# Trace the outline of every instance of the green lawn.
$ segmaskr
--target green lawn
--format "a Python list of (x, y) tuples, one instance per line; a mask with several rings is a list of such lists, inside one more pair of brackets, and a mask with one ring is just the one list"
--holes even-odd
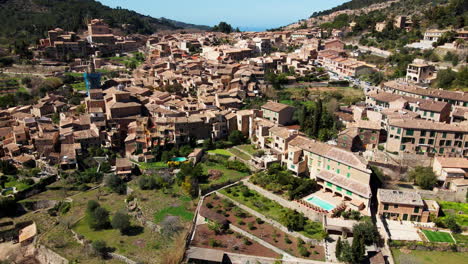
[(422, 231), (431, 243), (432, 242), (444, 242), (453, 243), (455, 242), (449, 233), (445, 232), (438, 232), (426, 230), (422, 230)]
[(208, 153), (218, 154), (219, 155), (229, 156), (229, 157), (233, 156), (233, 154), (227, 150), (223, 149), (216, 149), (214, 150), (209, 150)]
[[(468, 203), (446, 202), (448, 201), (438, 201), (445, 215), (445, 216), (440, 218), (445, 219), (448, 215), (453, 215), (458, 224), (462, 226), (468, 226)], [(460, 215), (459, 212), (463, 212)]]
[(455, 239), (457, 244), (468, 244), (468, 237), (467, 235), (459, 234), (453, 234), (452, 232), (452, 235)]
[(20, 191), (25, 189), (29, 187), (30, 187), (30, 185), (17, 181), (12, 181), (5, 183), (5, 188), (14, 187), (16, 187), (17, 191)]
[(241, 145), (237, 147), (245, 151), (251, 155), (255, 154), (257, 151), (254, 147), (253, 145)]
[(209, 183), (201, 185), (211, 185), (237, 181), (249, 175), (248, 173), (241, 172), (234, 170), (229, 169), (224, 166), (223, 164), (212, 162), (207, 162), (202, 164), (204, 173), (207, 174), (210, 169), (218, 170), (222, 172), (223, 172), (223, 174), (220, 178), (216, 179), (208, 179)]
[[(246, 198), (241, 190), (248, 187), (241, 185), (237, 185), (226, 189), (221, 190), (220, 192), (236, 201), (241, 203), (252, 209), (261, 213), (267, 217), (271, 218), (278, 222), (282, 223), (284, 219), (284, 215), (288, 210), (282, 206), (278, 203), (267, 198), (257, 192), (250, 190), (249, 192), (249, 196)], [(308, 219), (306, 225), (306, 230), (298, 232), (304, 235), (313, 239), (322, 239), (323, 231), (322, 224), (318, 222), (314, 222)]]
[(168, 166), (166, 162), (162, 162), (162, 161), (160, 162), (152, 162), (148, 163), (144, 162), (137, 162), (138, 166), (143, 170), (154, 169), (158, 169), (167, 168)]
[(436, 251), (421, 251), (413, 250), (408, 254), (403, 253), (398, 249), (392, 249), (393, 256), (396, 264), (406, 264), (410, 263), (425, 264), (441, 264), (439, 263), (448, 264), (456, 264), (465, 263), (468, 258), (468, 253), (452, 252), (446, 251), (442, 252)]
[(187, 221), (188, 221), (192, 220), (194, 215), (193, 212), (189, 211), (182, 205), (174, 207), (170, 206), (165, 208), (155, 213), (155, 221), (156, 223), (160, 223), (166, 216), (170, 215), (174, 216), (178, 216)]
[(245, 161), (247, 161), (251, 159), (252, 157), (234, 148), (232, 148), (228, 150), (237, 157)]

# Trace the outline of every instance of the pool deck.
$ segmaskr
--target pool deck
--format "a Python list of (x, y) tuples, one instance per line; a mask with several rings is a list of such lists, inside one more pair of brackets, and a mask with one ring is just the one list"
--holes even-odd
[(334, 206), (334, 208), (338, 207), (339, 205), (343, 203), (343, 201), (341, 198), (341, 197), (332, 196), (332, 194), (327, 192), (327, 193), (320, 191), (318, 191), (314, 193), (303, 198), (304, 201), (309, 203), (311, 202), (307, 201), (308, 199), (312, 197), (316, 197)]

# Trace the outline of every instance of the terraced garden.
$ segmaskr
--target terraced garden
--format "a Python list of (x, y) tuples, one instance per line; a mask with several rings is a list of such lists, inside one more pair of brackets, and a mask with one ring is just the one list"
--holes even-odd
[(303, 217), (298, 216), (293, 210), (282, 206), (276, 202), (271, 200), (252, 190), (249, 190), (245, 185), (237, 185), (222, 190), (219, 192), (242, 204), (288, 227), (289, 227), (288, 217), (297, 217), (304, 220), (302, 225), (297, 231), (307, 237), (314, 239), (320, 240), (325, 237), (325, 232), (322, 227), (321, 223), (312, 221), (302, 216)]

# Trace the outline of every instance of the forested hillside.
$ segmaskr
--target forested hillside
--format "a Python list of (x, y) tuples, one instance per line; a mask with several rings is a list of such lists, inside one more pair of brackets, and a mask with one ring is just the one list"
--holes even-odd
[(182, 23), (180, 23), (165, 19), (158, 19), (142, 15), (130, 10), (118, 8), (112, 8), (105, 6), (94, 0), (0, 0), (0, 44), (9, 44), (13, 40), (18, 41), (34, 42), (43, 37), (48, 30), (58, 27), (72, 31), (78, 31), (85, 28), (87, 19), (94, 18), (102, 18), (114, 28), (119, 28), (128, 33), (133, 33), (150, 34), (160, 30), (170, 30), (188, 27), (195, 28), (198, 26)]
[(348, 9), (357, 9), (367, 7), (373, 4), (377, 4), (390, 1), (392, 0), (352, 0), (343, 4), (330, 9), (318, 12), (314, 12), (311, 17), (316, 17), (330, 14), (334, 12), (343, 10)]

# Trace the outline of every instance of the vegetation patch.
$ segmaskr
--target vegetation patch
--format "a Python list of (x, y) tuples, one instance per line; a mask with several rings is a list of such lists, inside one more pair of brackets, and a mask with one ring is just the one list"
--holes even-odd
[(450, 264), (454, 264), (465, 263), (468, 257), (468, 253), (455, 252), (445, 251), (430, 251), (408, 250), (403, 250), (392, 248), (392, 253), (396, 264), (416, 263), (421, 264), (435, 264), (439, 263)]
[(212, 150), (209, 150), (208, 153), (211, 153), (219, 155), (229, 156), (229, 157), (233, 156), (233, 152), (232, 154), (230, 151), (223, 149), (216, 149)]
[(160, 223), (166, 216), (170, 215), (174, 216), (178, 216), (187, 221), (188, 221), (192, 220), (194, 216), (193, 212), (188, 211), (185, 207), (186, 206), (180, 205), (182, 206), (170, 206), (163, 209), (157, 212), (154, 217), (156, 223)]
[(245, 185), (238, 185), (219, 191), (223, 194), (245, 205), (282, 224), (286, 227), (291, 230), (297, 231), (306, 236), (313, 239), (323, 239), (325, 236), (325, 232), (322, 227), (321, 223), (312, 221), (308, 219), (302, 214), (288, 208), (282, 206), (278, 203), (267, 198), (252, 190), (249, 190)]
[(421, 230), (430, 242), (442, 242), (453, 243), (455, 242), (450, 234), (451, 233), (434, 231), (426, 230)]

